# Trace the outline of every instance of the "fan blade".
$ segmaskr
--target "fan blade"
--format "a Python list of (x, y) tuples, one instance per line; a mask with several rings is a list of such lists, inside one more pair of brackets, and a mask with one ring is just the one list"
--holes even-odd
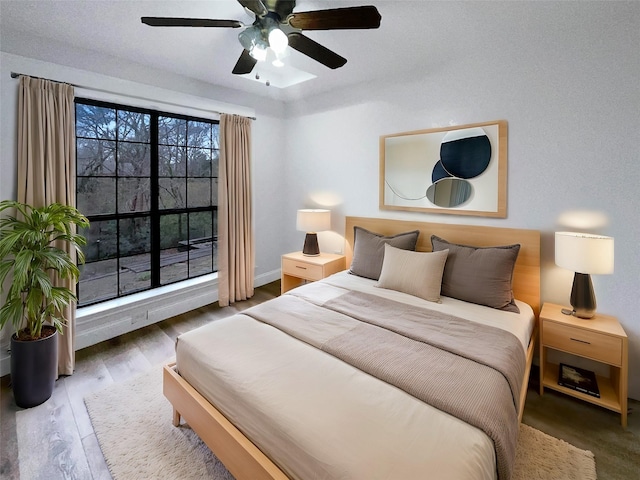
[(241, 22), (234, 20), (223, 20), (211, 19), (189, 18), (160, 17), (141, 17), (141, 22), (147, 25), (155, 27), (211, 27), (236, 28), (244, 26)]
[(304, 30), (356, 29), (364, 29), (377, 28), (380, 26), (381, 16), (375, 6), (361, 6), (359, 7), (352, 7), (322, 10), (318, 11), (300, 12), (292, 13), (287, 20), (292, 27)]
[(257, 60), (251, 56), (245, 48), (240, 56), (232, 72), (234, 74), (238, 75), (247, 74), (251, 72), (257, 62)]
[(347, 61), (346, 59), (309, 38), (298, 32), (292, 32), (288, 34), (289, 46), (330, 68), (335, 69), (343, 66)]
[(239, 3), (246, 9), (254, 13), (256, 16), (261, 17), (267, 14), (268, 11), (264, 4), (261, 0), (238, 0)]

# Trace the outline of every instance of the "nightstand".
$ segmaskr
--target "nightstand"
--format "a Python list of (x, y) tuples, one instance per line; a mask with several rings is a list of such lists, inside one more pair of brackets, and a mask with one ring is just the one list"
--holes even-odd
[[(543, 394), (546, 387), (617, 412), (621, 414), (621, 425), (627, 427), (628, 363), (628, 337), (616, 317), (597, 313), (592, 319), (581, 319), (561, 313), (562, 306), (553, 304), (545, 303), (540, 314), (540, 394)], [(610, 373), (609, 377), (596, 375), (600, 398), (558, 385), (559, 365), (549, 362), (547, 358), (548, 350), (556, 350), (592, 360), (608, 366)]]
[(284, 293), (300, 285), (306, 281), (314, 281), (319, 280), (345, 269), (345, 256), (336, 254), (325, 253), (321, 253), (317, 256), (306, 256), (299, 252), (293, 252), (282, 256), (281, 265), (281, 293)]

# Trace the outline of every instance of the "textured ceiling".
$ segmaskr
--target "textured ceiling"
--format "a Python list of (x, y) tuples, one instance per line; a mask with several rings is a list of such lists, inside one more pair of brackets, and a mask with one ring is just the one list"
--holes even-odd
[[(381, 28), (367, 30), (312, 31), (305, 34), (348, 59), (344, 67), (332, 70), (293, 50), (286, 60), (285, 73), (288, 66), (315, 75), (315, 79), (284, 89), (272, 88), (230, 73), (242, 49), (237, 38), (240, 29), (218, 28), (153, 28), (140, 23), (140, 16), (165, 16), (234, 19), (249, 25), (254, 19), (235, 0), (161, 1), (44, 0), (38, 1), (0, 0), (0, 49), (6, 52), (91, 70), (106, 56), (113, 62), (131, 63), (170, 72), (211, 84), (286, 101), (374, 81), (402, 81), (409, 77), (421, 78), (463, 55), (469, 55), (478, 49), (499, 49), (500, 43), (506, 41), (505, 28), (520, 28), (529, 6), (520, 2), (465, 2), (410, 0), (330, 1), (298, 0), (296, 11), (374, 4), (382, 15)], [(539, 23), (553, 16), (552, 8), (536, 9)], [(528, 17), (527, 25), (536, 20)]]

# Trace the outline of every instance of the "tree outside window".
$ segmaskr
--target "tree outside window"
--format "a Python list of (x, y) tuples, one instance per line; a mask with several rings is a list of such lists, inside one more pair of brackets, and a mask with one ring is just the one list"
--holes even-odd
[(87, 305), (162, 286), (217, 271), (217, 186), (219, 143), (219, 124), (214, 121), (76, 98), (77, 206), (91, 221), (90, 227), (82, 233), (88, 238), (84, 250), (86, 257), (78, 286), (79, 306)]

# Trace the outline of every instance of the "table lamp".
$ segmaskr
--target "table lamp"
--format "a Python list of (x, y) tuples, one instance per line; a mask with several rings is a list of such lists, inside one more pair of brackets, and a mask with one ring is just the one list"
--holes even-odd
[(574, 271), (575, 273), (570, 299), (573, 309), (570, 313), (580, 318), (589, 319), (595, 315), (596, 301), (590, 274), (612, 274), (614, 269), (614, 239), (610, 237), (583, 233), (567, 232), (555, 232), (555, 263), (559, 266)]
[(330, 210), (320, 209), (302, 209), (297, 211), (297, 230), (306, 232), (304, 245), (302, 253), (307, 256), (318, 256), (320, 253), (316, 232), (330, 229)]

